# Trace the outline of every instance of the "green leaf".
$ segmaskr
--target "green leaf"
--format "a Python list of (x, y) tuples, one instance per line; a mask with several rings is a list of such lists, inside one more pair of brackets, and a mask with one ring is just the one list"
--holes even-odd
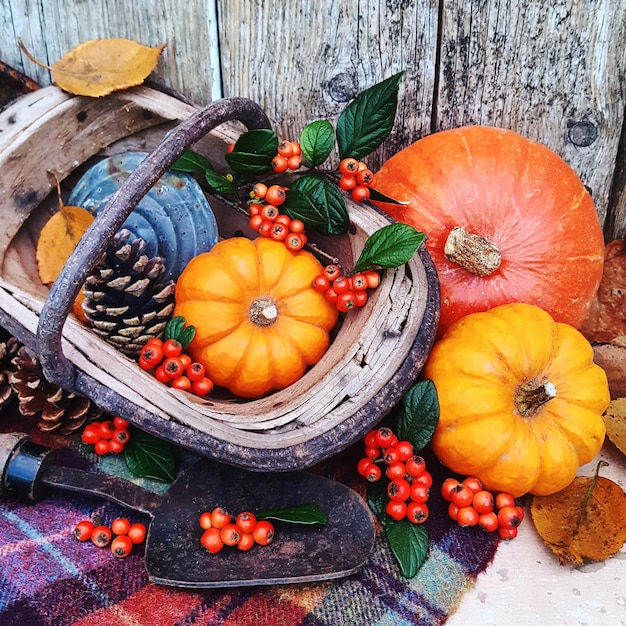
[(165, 327), (163, 339), (165, 341), (169, 339), (174, 339), (178, 340), (178, 338), (185, 325), (186, 319), (181, 316), (177, 316), (170, 319)]
[(129, 440), (124, 447), (124, 452), (126, 463), (129, 469), (135, 476), (154, 479), (169, 483), (173, 482), (175, 478), (175, 462), (171, 445), (167, 442), (157, 438), (143, 431), (133, 428)]
[(407, 578), (413, 578), (424, 563), (428, 554), (429, 547), (428, 534), (427, 530), (423, 524), (414, 524), (405, 519), (400, 521), (392, 520), (384, 526), (384, 531), (390, 548), (394, 554), (400, 566), (403, 575)]
[(263, 155), (270, 158), (276, 155), (278, 146), (278, 139), (274, 131), (267, 129), (256, 129), (245, 132), (241, 135), (235, 144), (233, 149), (233, 153), (241, 152), (259, 155)]
[(229, 195), (236, 194), (236, 190), (232, 181), (221, 175), (216, 172), (207, 170), (205, 173), (205, 179), (211, 188), (217, 193)]
[(301, 147), (305, 161), (311, 166), (315, 167), (323, 163), (330, 155), (334, 146), (334, 130), (331, 123), (326, 120), (319, 120), (311, 123), (306, 126), (301, 133), (300, 142)]
[(284, 212), (293, 218), (301, 219), (306, 226), (314, 228), (324, 235), (338, 235), (347, 232), (349, 225), (349, 216), (343, 195), (334, 183), (322, 176), (315, 174), (307, 174), (296, 179), (287, 194), (287, 199), (283, 207)]
[(277, 509), (273, 509), (260, 512), (256, 515), (257, 519), (272, 519), (297, 524), (326, 524), (328, 521), (328, 515), (319, 507), (313, 503), (305, 503), (292, 507)]
[(196, 173), (204, 175), (208, 171), (214, 171), (212, 164), (203, 156), (195, 152), (188, 150), (183, 153), (174, 163), (170, 168), (178, 171), (190, 173)]
[(232, 152), (224, 156), (228, 164), (234, 172), (242, 174), (256, 174), (264, 172), (271, 169), (271, 160), (276, 155), (278, 144), (278, 139), (274, 131), (266, 129), (255, 129), (247, 132), (241, 135), (235, 144)]
[(404, 72), (400, 72), (360, 93), (340, 114), (337, 124), (337, 136), (340, 159), (351, 157), (361, 159), (376, 149), (390, 134), (394, 124), (397, 105), (399, 82)]
[(407, 579), (415, 576), (425, 561), (428, 553), (429, 545), (428, 533), (426, 528), (423, 524), (417, 525), (412, 523), (407, 520), (395, 521), (385, 512), (385, 507), (388, 500), (385, 481), (381, 481), (369, 485), (367, 491), (368, 503), (372, 511), (381, 523), (390, 548), (399, 564), (403, 574)]
[(186, 349), (193, 339), (196, 333), (196, 329), (194, 325), (189, 325), (180, 331), (178, 337), (178, 341), (181, 343), (183, 352)]
[(435, 430), (439, 420), (440, 410), (437, 393), (434, 384), (431, 380), (426, 379), (413, 384), (404, 395), (401, 401), (394, 410), (397, 414), (397, 426), (395, 431), (400, 439), (411, 441), (415, 450), (422, 450), (430, 440)]
[(399, 267), (411, 259), (426, 236), (408, 224), (400, 223), (394, 223), (381, 228), (368, 237), (363, 250), (355, 265), (354, 271), (359, 272), (376, 267), (385, 268)]
[(386, 514), (385, 509), (388, 500), (387, 489), (387, 481), (381, 480), (377, 482), (368, 484), (367, 489), (367, 497), (369, 506), (373, 513), (379, 520), (383, 526), (392, 519)]
[(391, 204), (406, 205), (410, 204), (410, 201), (406, 200), (403, 201), (394, 199), (390, 197), (383, 194), (375, 189), (370, 187), (370, 194), (369, 199), (373, 201), (390, 203)]
[(228, 164), (234, 172), (242, 174), (256, 174), (263, 173), (271, 169), (271, 161), (272, 157), (250, 153), (238, 152), (233, 152), (224, 156)]

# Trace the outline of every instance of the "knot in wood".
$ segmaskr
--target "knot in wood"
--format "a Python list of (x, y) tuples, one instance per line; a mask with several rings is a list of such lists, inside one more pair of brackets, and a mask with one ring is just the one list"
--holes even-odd
[(579, 147), (585, 147), (589, 146), (597, 140), (598, 132), (596, 125), (589, 121), (581, 121), (572, 123), (569, 125), (568, 138), (570, 142)]

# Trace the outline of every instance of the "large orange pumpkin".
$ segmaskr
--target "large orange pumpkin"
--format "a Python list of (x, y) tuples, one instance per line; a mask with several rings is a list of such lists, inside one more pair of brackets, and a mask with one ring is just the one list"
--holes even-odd
[(236, 395), (245, 398), (255, 398), (288, 386), (301, 377), (309, 367), (319, 361), (330, 343), (329, 334), (338, 319), (337, 308), (311, 287), (312, 280), (324, 270), (321, 263), (308, 251), (291, 252), (283, 243), (267, 238), (257, 238), (253, 242), (243, 237), (233, 237), (217, 243), (210, 251), (194, 257), (188, 264), (177, 281), (175, 315), (185, 317), (187, 323), (196, 327), (195, 337), (188, 347), (188, 352), (193, 359), (204, 364), (208, 375), (215, 384), (226, 388)]
[(574, 171), (554, 152), (509, 130), (478, 126), (470, 126), (435, 133), (417, 141), (388, 160), (376, 175), (376, 190), (408, 204), (379, 204), (383, 209), (399, 221), (409, 223), (427, 234), (426, 246), (437, 268), (441, 285), (441, 310), (439, 336), (456, 320), (472, 312), (486, 310), (500, 304), (519, 302), (534, 304), (549, 312), (555, 320), (579, 327), (588, 312), (602, 276), (604, 245), (602, 230), (590, 195)]

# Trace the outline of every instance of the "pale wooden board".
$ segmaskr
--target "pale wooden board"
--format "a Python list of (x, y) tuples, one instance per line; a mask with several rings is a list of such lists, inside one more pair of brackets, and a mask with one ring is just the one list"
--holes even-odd
[(624, 0), (602, 0), (593, 3), (565, 0), (542, 3), (518, 2), (514, 0), (494, 0), (477, 4), (454, 2), (444, 4), (436, 129), (472, 124), (494, 125), (513, 129), (527, 137), (545, 144), (565, 159), (591, 191), (601, 220), (606, 217), (625, 105), (626, 31)]
[[(503, 0), (468, 3), (461, 0), (388, 4), (379, 0), (356, 6), (348, 0), (308, 0), (290, 5), (278, 0), (260, 3), (247, 0), (166, 0), (157, 7), (149, 0), (135, 2), (0, 0), (0, 58), (45, 85), (50, 81), (49, 73), (26, 59), (16, 43), (18, 35), (41, 62), (53, 63), (72, 47), (90, 38), (127, 37), (151, 46), (167, 43), (167, 48), (152, 77), (201, 105), (222, 95), (250, 97), (263, 105), (280, 136), (296, 139), (306, 122), (324, 118), (334, 121), (353, 95), (397, 71), (404, 71), (396, 126), (387, 144), (369, 159), (373, 167), (401, 148), (431, 131), (472, 123), (508, 127), (550, 147), (567, 161), (591, 190), (608, 239), (622, 234), (626, 223), (624, 151), (618, 154), (626, 100), (626, 5), (624, 0), (600, 0), (594, 3), (565, 0), (543, 3)], [(615, 162), (622, 163), (616, 175)]]
[[(259, 4), (241, 0), (219, 0), (221, 50), (225, 95), (245, 95), (260, 101), (285, 138), (296, 138), (305, 122), (324, 116), (334, 121), (347, 102), (337, 97), (339, 84), (346, 99), (395, 72), (405, 70), (395, 131), (378, 156), (385, 158), (428, 132), (472, 123), (510, 128), (553, 149), (569, 163), (592, 192), (601, 221), (607, 216), (626, 98), (625, 80), (626, 5), (623, 0), (603, 0), (593, 3), (564, 0), (542, 3), (495, 0), (479, 3), (462, 1), (395, 3), (392, 12), (385, 2), (366, 3), (357, 10), (349, 1), (302, 2), (286, 11), (279, 0)], [(625, 198), (613, 196), (614, 213), (607, 226), (609, 237), (622, 232), (626, 219)]]
[[(288, 5), (280, 0), (270, 0), (260, 3), (243, 0), (218, 0), (220, 47), (225, 96), (242, 95), (254, 99), (264, 107), (283, 139), (297, 139), (304, 124), (316, 119), (328, 119), (334, 122), (348, 103), (358, 93), (396, 72), (406, 71), (399, 95), (401, 105), (391, 140), (381, 154), (386, 155), (398, 145), (404, 145), (429, 132), (436, 62), (438, 17), (436, 4), (424, 0), (408, 3), (371, 2), (356, 4), (348, 0), (308, 0)], [(378, 167), (380, 158), (368, 158), (368, 164)]]
[(181, 92), (198, 104), (207, 104), (221, 96), (221, 83), (217, 44), (217, 20), (214, 0), (162, 0), (156, 4), (153, 0), (114, 1), (104, 0), (51, 0), (0, 0), (0, 60), (22, 71), (42, 85), (50, 84), (50, 73), (27, 59), (18, 47), (18, 38), (22, 39), (29, 52), (40, 62), (51, 65), (74, 47), (87, 40), (116, 37), (130, 39), (151, 47), (167, 44), (152, 78), (164, 85)]

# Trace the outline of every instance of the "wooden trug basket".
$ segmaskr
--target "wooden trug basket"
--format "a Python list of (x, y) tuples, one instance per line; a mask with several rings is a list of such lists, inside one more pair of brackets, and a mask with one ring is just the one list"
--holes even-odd
[[(257, 400), (195, 396), (166, 386), (94, 334), (74, 317), (70, 308), (88, 274), (134, 207), (180, 154), (189, 147), (206, 156), (218, 168), (226, 148), (241, 132), (241, 122), (248, 128), (270, 127), (266, 116), (256, 104), (244, 99), (220, 100), (201, 110), (161, 91), (142, 86), (97, 99), (72, 96), (51, 85), (24, 96), (0, 113), (0, 219), (1, 225), (0, 324), (36, 353), (48, 379), (64, 388), (89, 397), (106, 412), (124, 417), (148, 432), (218, 460), (254, 470), (288, 470), (308, 467), (352, 445), (395, 405), (420, 372), (434, 340), (439, 314), (439, 287), (436, 272), (424, 245), (406, 266), (383, 272), (383, 279), (364, 308), (345, 317), (329, 349), (318, 364), (288, 388)], [(58, 206), (54, 174), (68, 188), (94, 158), (131, 150), (150, 152), (97, 217), (50, 290), (39, 281), (35, 255), (36, 241), (43, 225)], [(349, 234), (338, 237), (311, 237), (311, 249), (324, 260), (335, 259), (349, 269), (360, 253), (369, 234), (389, 223), (389, 218), (371, 206), (348, 202), (352, 228)], [(233, 202), (207, 194), (222, 237), (251, 234), (246, 213)]]

